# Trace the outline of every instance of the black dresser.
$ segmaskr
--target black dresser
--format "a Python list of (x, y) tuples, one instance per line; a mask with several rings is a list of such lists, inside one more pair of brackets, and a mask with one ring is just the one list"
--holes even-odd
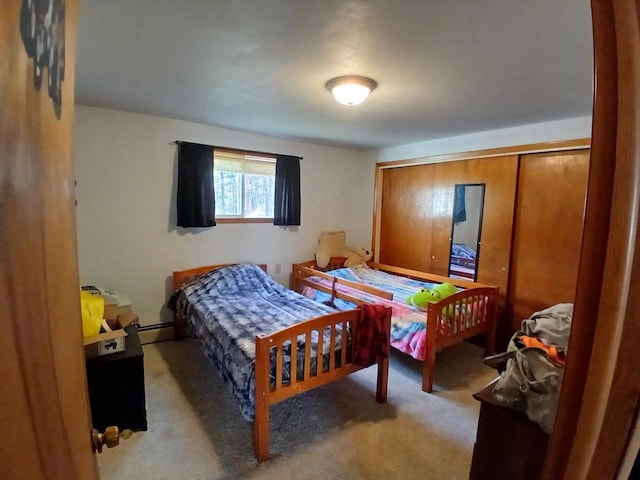
[(541, 476), (544, 464), (549, 440), (549, 436), (538, 426), (521, 413), (497, 404), (492, 400), (492, 391), (495, 385), (495, 381), (472, 396), (481, 403), (477, 432), (476, 442), (474, 448), (469, 480), (538, 480)]
[(126, 350), (121, 352), (86, 359), (86, 366), (93, 427), (101, 431), (110, 426), (118, 426), (120, 430), (129, 429), (134, 431), (147, 430), (146, 408), (144, 378), (144, 356), (135, 324), (125, 327), (127, 334), (125, 342)]

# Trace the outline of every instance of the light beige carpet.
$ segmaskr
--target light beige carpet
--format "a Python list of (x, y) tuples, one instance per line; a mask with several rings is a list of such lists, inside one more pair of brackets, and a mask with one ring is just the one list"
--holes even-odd
[(135, 433), (116, 448), (104, 451), (98, 458), (102, 480), (130, 478), (141, 479), (432, 479), (467, 479), (475, 437), (479, 404), (470, 396), (496, 377), (496, 371), (483, 365), (483, 349), (468, 343), (453, 346), (438, 354), (434, 394), (421, 392), (421, 363), (397, 352), (391, 357), (388, 404), (382, 405), (375, 403), (376, 367), (371, 367), (344, 379), (284, 401), (271, 408), (271, 459), (259, 465), (254, 459), (250, 423), (243, 419), (236, 401), (193, 339), (144, 345), (147, 406), (149, 431)]

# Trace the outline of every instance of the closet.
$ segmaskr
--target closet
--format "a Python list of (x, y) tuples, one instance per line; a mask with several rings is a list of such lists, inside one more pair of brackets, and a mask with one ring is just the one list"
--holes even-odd
[(576, 289), (582, 237), (589, 162), (589, 152), (585, 150), (524, 155), (520, 159), (512, 250), (511, 269), (507, 294), (507, 317), (511, 319), (511, 330), (517, 330), (522, 320), (529, 317), (532, 313), (558, 303), (573, 303)]
[(379, 164), (376, 189), (377, 197), (374, 232), (375, 255), (378, 262), (426, 271), (446, 276), (449, 272), (455, 184), (484, 184), (484, 198), (480, 236), (477, 254), (477, 282), (499, 286), (500, 290), (497, 332), (497, 349), (503, 349), (512, 333), (519, 328), (521, 321), (536, 311), (559, 302), (572, 302), (576, 284), (581, 242), (589, 158), (589, 149), (520, 154), (516, 152), (435, 163)]

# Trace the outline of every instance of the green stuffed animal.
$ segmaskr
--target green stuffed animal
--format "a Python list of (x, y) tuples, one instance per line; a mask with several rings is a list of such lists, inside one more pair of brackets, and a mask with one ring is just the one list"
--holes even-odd
[(423, 288), (415, 294), (407, 297), (406, 303), (420, 310), (426, 310), (429, 302), (437, 302), (456, 293), (457, 291), (456, 287), (449, 283), (443, 283), (435, 286), (431, 289)]

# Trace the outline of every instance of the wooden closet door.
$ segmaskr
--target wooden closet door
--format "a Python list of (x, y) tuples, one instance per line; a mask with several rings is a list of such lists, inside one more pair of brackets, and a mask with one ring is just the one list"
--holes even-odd
[(511, 334), (519, 329), (522, 321), (535, 312), (558, 303), (573, 303), (576, 289), (579, 261), (580, 257), (589, 164), (589, 150), (521, 155), (517, 192), (511, 267), (508, 295), (508, 313), (511, 320)]
[(433, 240), (435, 252), (440, 252), (440, 257), (444, 256), (443, 262), (438, 265), (446, 276), (448, 271), (454, 189), (455, 184), (464, 184), (485, 183), (485, 191), (481, 231), (477, 282), (499, 286), (501, 299), (507, 291), (513, 216), (517, 177), (518, 155), (504, 155), (494, 157), (478, 158), (438, 164), (434, 186), (448, 202), (446, 215), (440, 218), (439, 232), (433, 231), (439, 238)]
[(382, 263), (429, 272), (431, 268), (432, 230), (434, 204), (436, 200), (433, 186), (436, 164), (386, 169), (383, 172), (382, 201), (380, 220), (379, 262)]
[(507, 289), (518, 160), (517, 155), (504, 155), (497, 157), (474, 159), (387, 169), (383, 170), (380, 224), (380, 262), (444, 275), (448, 274), (455, 183), (486, 183), (484, 203), (478, 282), (499, 286), (501, 295), (505, 295)]

